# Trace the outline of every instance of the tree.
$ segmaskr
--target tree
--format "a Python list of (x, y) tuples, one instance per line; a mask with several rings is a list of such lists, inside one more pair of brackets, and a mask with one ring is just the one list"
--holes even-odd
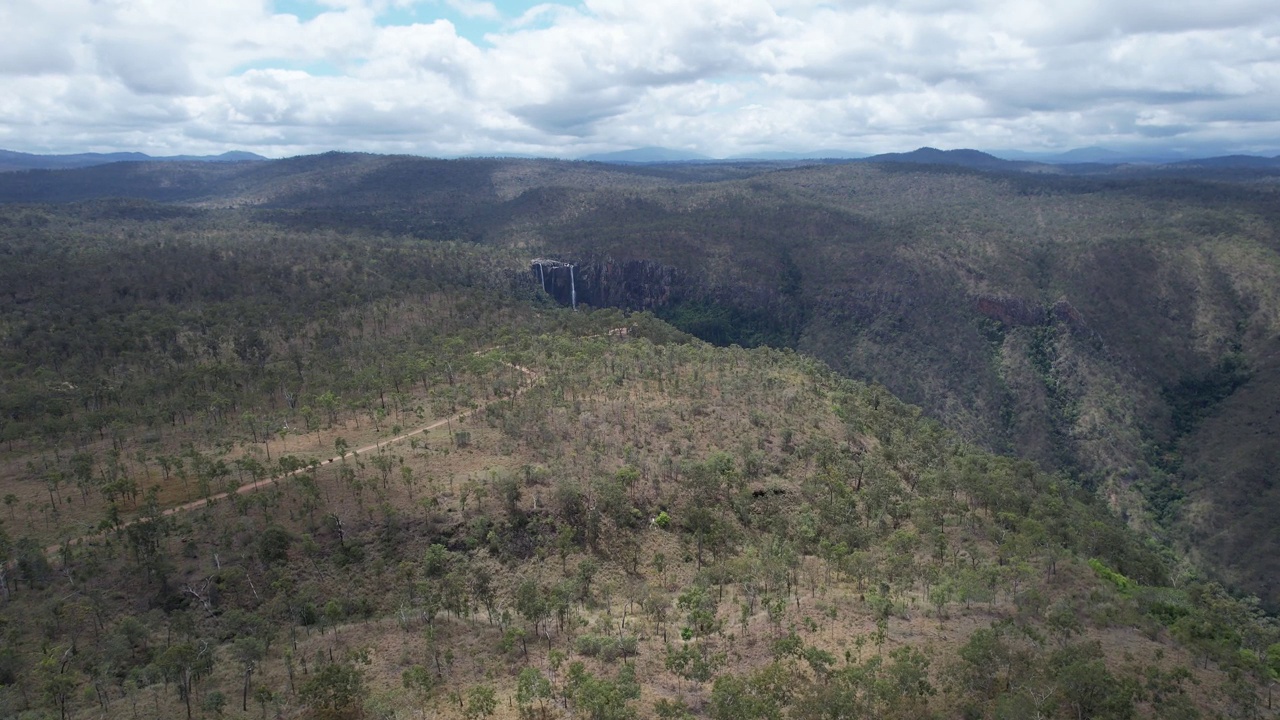
[(704, 502), (697, 502), (685, 508), (682, 517), (682, 527), (694, 536), (696, 545), (695, 557), (698, 569), (704, 565), (704, 551), (710, 549), (713, 554), (720, 551), (728, 539), (728, 528), (721, 514), (711, 505)]
[[(518, 676), (516, 698), (520, 711), (521, 717), (530, 720), (535, 717), (545, 719), (547, 715), (546, 701), (551, 698), (552, 688), (549, 680), (533, 667), (525, 667)], [(537, 701), (537, 711), (535, 716), (533, 702)]]
[(260, 705), (261, 717), (265, 720), (266, 710), (267, 704), (276, 700), (276, 695), (269, 687), (260, 684), (254, 691), (253, 695), (256, 702)]
[(265, 655), (266, 650), (263, 641), (255, 637), (241, 637), (236, 639), (232, 646), (232, 654), (240, 664), (243, 672), (242, 711), (247, 711), (247, 704), (252, 676)]
[(45, 700), (56, 707), (62, 720), (66, 720), (68, 713), (68, 704), (78, 684), (74, 675), (67, 671), (72, 653), (70, 647), (61, 652), (56, 647), (41, 660), (37, 668), (37, 672), (41, 682), (40, 688)]
[(901, 646), (890, 653), (890, 662), (879, 680), (878, 689), (882, 704), (887, 713), (895, 717), (910, 718), (925, 716), (927, 697), (934, 695), (936, 691), (929, 681), (929, 659), (919, 649), (909, 646)]
[(300, 699), (311, 711), (318, 720), (344, 720), (360, 716), (360, 705), (364, 692), (364, 684), (363, 675), (360, 670), (347, 662), (325, 664), (300, 689)]
[(727, 673), (717, 678), (713, 686), (710, 702), (709, 716), (714, 720), (781, 720), (783, 709), (776, 698), (760, 691), (752, 680)]
[(477, 720), (493, 715), (497, 707), (496, 693), (492, 687), (484, 684), (470, 687), (467, 693), (466, 705), (462, 715), (468, 720)]
[(682, 678), (695, 683), (703, 683), (709, 681), (726, 661), (726, 657), (724, 653), (707, 654), (705, 646), (689, 644), (678, 647), (668, 646), (664, 662), (666, 669)]
[(258, 544), (259, 555), (263, 562), (269, 565), (286, 560), (288, 555), (288, 550), (293, 540), (292, 535), (283, 527), (276, 525), (270, 525), (264, 529), (259, 537)]
[(184, 702), (188, 719), (191, 718), (191, 702), (195, 685), (212, 671), (214, 664), (215, 647), (210, 640), (200, 640), (173, 644), (157, 658), (157, 663), (170, 681), (174, 682), (178, 690), (180, 699)]
[(10, 595), (8, 569), (11, 556), (13, 552), (13, 545), (11, 540), (4, 528), (2, 523), (0, 523), (0, 597), (8, 600)]
[[(340, 400), (333, 392), (328, 391), (316, 397), (316, 404), (325, 412), (329, 425), (331, 426), (337, 423), (337, 417)], [(343, 454), (340, 450), (339, 454)]]
[(542, 622), (550, 612), (550, 607), (546, 591), (534, 581), (527, 580), (518, 585), (515, 593), (514, 604), (517, 611), (532, 625), (534, 634), (538, 635)]
[(1174, 667), (1166, 672), (1154, 664), (1144, 668), (1145, 682), (1142, 688), (1155, 716), (1165, 720), (1198, 720), (1200, 713), (1188, 696), (1184, 685), (1189, 682), (1194, 682), (1194, 676), (1187, 667)]
[(633, 720), (638, 714), (629, 701), (639, 698), (640, 689), (635, 680), (633, 667), (625, 664), (614, 679), (598, 678), (586, 672), (582, 662), (575, 662), (569, 667), (567, 686), (568, 694), (581, 716), (593, 720)]
[(576, 587), (578, 599), (582, 602), (588, 604), (592, 602), (591, 586), (599, 569), (599, 565), (593, 559), (587, 558), (579, 562), (574, 580)]
[(654, 712), (660, 720), (690, 720), (694, 717), (690, 710), (682, 699), (672, 700), (665, 698), (661, 698), (654, 702)]
[(1096, 642), (1069, 645), (1054, 653), (1050, 663), (1060, 693), (1065, 703), (1079, 720), (1086, 718), (1130, 718), (1134, 711), (1132, 689), (1115, 678), (1106, 667), (1100, 647)]
[(427, 668), (422, 665), (414, 665), (402, 672), (402, 685), (424, 699), (429, 697), (435, 689), (436, 683), (435, 679)]
[(206, 712), (212, 713), (219, 718), (223, 715), (227, 702), (226, 698), (222, 692), (216, 690), (206, 694), (201, 704), (201, 709)]
[[(818, 673), (824, 680), (804, 687), (792, 709), (791, 716), (797, 720), (819, 720), (851, 718), (892, 718), (911, 719), (927, 716), (927, 697), (936, 693), (928, 679), (928, 660), (920, 650), (905, 645), (889, 653), (888, 660), (880, 654), (862, 663), (849, 663), (835, 671)], [(769, 685), (784, 694), (794, 692), (795, 682), (780, 681), (776, 676)], [(813, 649), (799, 653), (808, 656)], [(826, 664), (831, 660), (828, 655), (822, 662)]]
[(387, 490), (389, 483), (389, 479), (391, 472), (395, 465), (395, 461), (393, 456), (384, 452), (380, 452), (372, 457), (371, 461), (374, 466), (379, 472), (382, 482), (383, 488)]
[(416, 484), (416, 479), (412, 468), (408, 465), (401, 465), (400, 470), (401, 478), (411, 502), (413, 499), (413, 490)]
[(153, 487), (147, 491), (143, 509), (138, 520), (129, 524), (126, 529), (126, 536), (137, 560), (149, 576), (162, 586), (171, 568), (167, 556), (162, 551), (163, 540), (170, 533), (173, 524), (171, 518), (164, 514), (160, 504), (157, 488)]
[(451, 562), (450, 554), (446, 546), (434, 542), (428, 549), (424, 557), (424, 563), (423, 570), (426, 577), (434, 579), (442, 578), (448, 573)]
[(1268, 647), (1266, 653), (1266, 668), (1268, 675), (1268, 680), (1267, 685), (1268, 689), (1267, 704), (1268, 709), (1272, 709), (1272, 690), (1275, 684), (1280, 683), (1280, 642), (1276, 642)]
[(473, 563), (467, 577), (471, 597), (480, 602), (485, 608), (488, 619), (492, 625), (497, 602), (497, 597), (493, 582), (494, 578), (492, 571), (481, 563)]
[(677, 599), (677, 608), (686, 613), (687, 624), (686, 629), (692, 638), (703, 637), (719, 631), (724, 623), (717, 617), (718, 607), (717, 597), (704, 586), (694, 586), (682, 594)]
[(951, 675), (959, 684), (961, 689), (984, 701), (994, 698), (1000, 689), (1000, 671), (1010, 660), (1010, 650), (1004, 641), (998, 628), (982, 628), (972, 633), (965, 645), (958, 650), (959, 660), (951, 669)]

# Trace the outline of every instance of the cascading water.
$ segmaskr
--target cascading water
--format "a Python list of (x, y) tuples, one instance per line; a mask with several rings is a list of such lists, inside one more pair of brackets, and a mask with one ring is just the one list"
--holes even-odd
[[(568, 269), (570, 278), (570, 304), (575, 311), (577, 303), (576, 276), (576, 265), (558, 260), (543, 258), (534, 258), (529, 267), (536, 266), (538, 279), (543, 292), (556, 299), (559, 292), (555, 273), (563, 269)], [(551, 286), (548, 285), (547, 276), (549, 270), (551, 274)]]

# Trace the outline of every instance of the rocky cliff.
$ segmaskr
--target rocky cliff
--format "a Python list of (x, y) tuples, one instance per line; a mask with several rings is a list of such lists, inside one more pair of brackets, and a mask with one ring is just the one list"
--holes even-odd
[(615, 307), (630, 310), (655, 310), (690, 297), (693, 283), (687, 274), (673, 267), (646, 260), (630, 260), (620, 261), (609, 258), (582, 261), (539, 258), (531, 262), (530, 269), (535, 279), (550, 296), (563, 305), (584, 304), (596, 307)]

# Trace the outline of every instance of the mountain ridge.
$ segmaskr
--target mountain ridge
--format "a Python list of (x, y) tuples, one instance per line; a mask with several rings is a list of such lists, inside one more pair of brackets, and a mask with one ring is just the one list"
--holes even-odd
[[(843, 150), (779, 151), (740, 154), (719, 158), (691, 151), (654, 146), (600, 153), (593, 153), (569, 159), (575, 161), (638, 166), (653, 165), (714, 164), (739, 162), (814, 163), (866, 162), (875, 163), (932, 164), (984, 170), (1001, 170), (1017, 172), (1063, 172), (1079, 174), (1192, 169), (1201, 168), (1224, 170), (1280, 170), (1280, 156), (1235, 154), (1188, 157), (1182, 154), (1158, 153), (1129, 153), (1100, 148), (1080, 148), (1056, 154), (1015, 151), (987, 151), (965, 148), (945, 150), (924, 146), (911, 151), (874, 154)], [(0, 171), (79, 169), (122, 162), (139, 163), (180, 163), (193, 162), (216, 163), (278, 162), (292, 158), (271, 159), (248, 151), (230, 151), (215, 155), (189, 155), (153, 156), (139, 152), (52, 154), (34, 154), (0, 149)], [(512, 159), (555, 161), (563, 159), (521, 153), (477, 154), (448, 158), (411, 155), (355, 153), (331, 151), (305, 157), (332, 155), (415, 158), (426, 160), (479, 160)]]
[(0, 172), (36, 169), (74, 169), (121, 162), (234, 162), (267, 161), (266, 157), (245, 151), (229, 151), (214, 155), (199, 156), (195, 155), (153, 156), (139, 152), (82, 153), (66, 154), (34, 154), (0, 149)]

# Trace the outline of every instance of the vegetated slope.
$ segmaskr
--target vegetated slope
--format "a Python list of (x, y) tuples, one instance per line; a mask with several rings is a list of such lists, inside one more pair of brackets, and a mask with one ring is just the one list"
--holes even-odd
[[(293, 408), (318, 384), (350, 403), (399, 410), (406, 388), (387, 379), (407, 368), (448, 362), (466, 354), (465, 344), (427, 357), (412, 348), (388, 348), (385, 343), (411, 332), (424, 344), (465, 339), (469, 331), (457, 288), (472, 288), (476, 304), (488, 293), (506, 299), (517, 286), (532, 298), (522, 261), (513, 255), (414, 239), (291, 232), (252, 223), (237, 215), (133, 203), (99, 203), (65, 209), (8, 207), (0, 217), (0, 269), (5, 295), (0, 298), (3, 378), (2, 435), (11, 448), (54, 448), (65, 442), (80, 444), (108, 436), (117, 427), (145, 426), (153, 434), (196, 432), (194, 418), (213, 412), (214, 428)], [(441, 287), (455, 291), (442, 298)]]
[(1272, 551), (1277, 533), (1274, 509), (1280, 505), (1275, 468), (1280, 467), (1280, 419), (1276, 399), (1280, 394), (1280, 370), (1276, 366), (1278, 356), (1274, 354), (1252, 369), (1248, 379), (1196, 428), (1184, 446), (1183, 475), (1188, 483), (1190, 500), (1185, 514), (1193, 533), (1188, 546), (1201, 554), (1200, 565), (1231, 568), (1242, 586), (1257, 588), (1259, 593), (1273, 599), (1280, 590), (1280, 558)]
[(36, 170), (0, 175), (0, 203), (75, 202), (108, 198), (129, 198), (165, 202), (205, 203), (212, 206), (245, 205), (314, 209), (377, 208), (384, 210), (416, 208), (428, 212), (484, 207), (496, 196), (506, 200), (532, 187), (569, 187), (644, 186), (659, 183), (718, 180), (754, 175), (778, 164), (751, 162), (697, 166), (624, 166), (551, 160), (476, 158), (454, 160), (331, 152), (264, 162), (122, 162), (86, 168), (58, 170)]
[[(526, 233), (548, 248), (585, 261), (579, 276), (592, 279), (591, 258), (616, 268), (640, 259), (678, 270), (686, 281), (666, 294), (673, 302), (655, 311), (683, 328), (716, 342), (786, 344), (813, 354), (849, 376), (882, 382), (974, 441), (1076, 473), (1136, 520), (1146, 511), (1221, 562), (1211, 564), (1223, 577), (1277, 602), (1264, 559), (1280, 555), (1270, 503), (1237, 504), (1232, 477), (1271, 486), (1276, 469), (1257, 453), (1234, 452), (1230, 433), (1216, 434), (1224, 449), (1189, 466), (1180, 457), (1203, 455), (1207, 436), (1193, 432), (1202, 423), (1237, 406), (1224, 402), (1254, 377), (1258, 387), (1270, 387), (1280, 330), (1280, 277), (1274, 191), (1267, 187), (1146, 181), (1117, 185), (924, 169), (840, 166), (781, 171), (746, 181), (629, 193), (606, 191), (575, 195), (575, 216)], [(1188, 492), (1215, 517), (1238, 519), (1209, 532), (1198, 526), (1209, 514), (1179, 512), (1181, 495)], [(1253, 544), (1257, 553), (1230, 553), (1226, 548)], [(1276, 419), (1261, 421), (1274, 433)]]
[[(977, 451), (880, 388), (840, 378), (819, 363), (788, 351), (711, 348), (651, 317), (608, 310), (576, 313), (538, 303), (528, 274), (509, 284), (501, 254), (479, 248), (362, 237), (267, 236), (261, 226), (218, 227), (216, 213), (182, 225), (120, 221), (116, 248), (125, 257), (159, 245), (209, 258), (183, 265), (190, 294), (169, 299), (125, 292), (107, 310), (127, 327), (170, 306), (180, 345), (221, 336), (219, 301), (205, 293), (225, 281), (271, 309), (291, 305), (301, 278), (334, 282), (344, 297), (339, 321), (313, 302), (299, 310), (306, 332), (278, 335), (271, 313), (239, 315), (262, 340), (257, 353), (207, 349), (196, 359), (157, 362), (154, 373), (219, 369), (227, 402), (191, 406), (188, 433), (171, 417), (119, 411), (104, 432), (80, 421), (48, 437), (20, 436), (7, 452), (6, 488), (49, 490), (52, 505), (6, 508), (0, 625), (0, 705), (4, 715), (115, 716), (449, 717), (842, 717), (923, 718), (936, 716), (1181, 717), (1261, 713), (1275, 627), (1252, 606), (1210, 585), (1172, 578), (1165, 560), (1118, 520), (1094, 494), (1033, 464)], [(19, 217), (46, 218), (44, 243), (62, 257), (95, 257), (76, 268), (84, 296), (120, 281), (102, 222), (19, 208)], [(68, 352), (78, 372), (127, 376), (148, 351)], [(319, 460), (468, 408), (477, 411), (413, 439), (324, 464)], [(294, 403), (238, 392), (258, 372), (306, 379)], [(168, 516), (165, 506), (259, 478), (267, 488)], [(259, 282), (258, 272), (297, 266), (294, 282)], [(45, 554), (50, 526), (56, 536), (88, 534)], [(45, 486), (61, 472), (85, 485)], [(488, 268), (450, 283), (450, 270)]]
[[(1270, 388), (1277, 328), (1276, 192), (1271, 184), (1209, 182), (1177, 177), (1075, 177), (1005, 174), (911, 164), (841, 164), (796, 168), (760, 163), (629, 166), (521, 160), (448, 161), (333, 154), (248, 166), (182, 196), (202, 206), (249, 205), (255, 218), (300, 231), (325, 229), (467, 240), (576, 261), (579, 298), (590, 304), (649, 309), (713, 343), (798, 347), (849, 376), (881, 382), (973, 441), (1077, 474), (1132, 520), (1176, 529), (1221, 577), (1277, 603), (1264, 558), (1280, 556), (1270, 502), (1239, 504), (1240, 486), (1274, 484), (1275, 469), (1258, 452), (1233, 452), (1235, 431), (1212, 435), (1223, 450), (1205, 454), (1208, 435), (1195, 430), (1218, 415), (1232, 428), (1233, 396), (1249, 383)], [(562, 273), (546, 279), (546, 290), (568, 305), (569, 279)], [(76, 192), (101, 194), (135, 185), (87, 182)], [(138, 192), (162, 194), (170, 183), (157, 173)], [(0, 198), (22, 188), (0, 177)], [(1181, 510), (1187, 493), (1195, 513)]]

